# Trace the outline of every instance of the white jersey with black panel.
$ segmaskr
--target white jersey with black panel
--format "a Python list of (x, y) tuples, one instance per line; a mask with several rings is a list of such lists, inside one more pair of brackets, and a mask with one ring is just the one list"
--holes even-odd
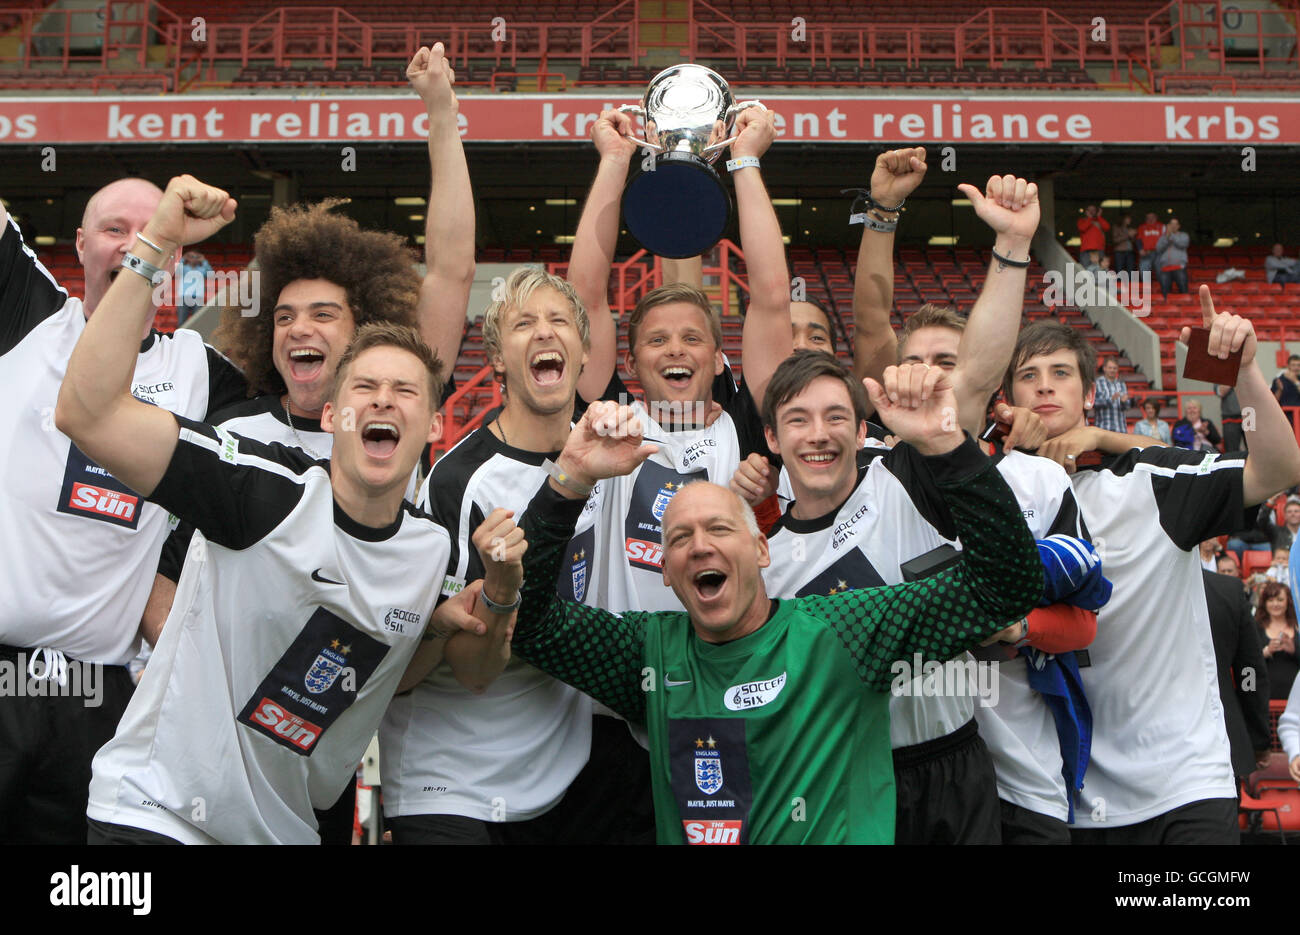
[(327, 470), (297, 450), (254, 442), (211, 426), (182, 420), (176, 453), (152, 499), (198, 527), (168, 621), (116, 734), (94, 759), (88, 814), (92, 819), (150, 830), (186, 843), (317, 843), (314, 809), (331, 807), (352, 777), (445, 586), (453, 545), (446, 530), (406, 502), (386, 528), (363, 527), (336, 505)]
[[(544, 813), (557, 804), (590, 756), (593, 701), (583, 694), (517, 658), (512, 658), (500, 676), (480, 695), (471, 692), (458, 683), (445, 662), (413, 689), (393, 699), (380, 730), (385, 814), (391, 817), (425, 814), (458, 815), (486, 821), (523, 821)], [(559, 454), (520, 450), (503, 443), (484, 425), (436, 461), (418, 502), (447, 528), (458, 543), (458, 559), (449, 574), (457, 589), (484, 576), (481, 560), (471, 541), (472, 533), (494, 508), (514, 510), (516, 522), (547, 476), (542, 462)], [(593, 521), (589, 516), (579, 524), (556, 588), (564, 597), (581, 602), (595, 593), (591, 576), (596, 570)]]
[[(68, 297), (22, 240), (13, 218), (0, 233), (0, 382), (8, 396), (0, 417), (0, 538), (7, 559), (0, 566), (0, 644), (26, 648), (47, 647), (80, 661), (126, 665), (139, 650), (138, 628), (153, 581), (152, 571), (170, 523), (167, 511), (142, 499), (84, 455), (54, 424), (55, 405), (70, 355), (86, 326), (82, 300)], [(182, 330), (172, 334), (151, 333), (140, 346), (130, 389), (137, 398), (195, 420), (244, 396), (244, 380), (229, 361), (204, 344), (197, 332)]]
[(1197, 547), (1201, 541), (1240, 529), (1244, 518), (1242, 495), (1244, 455), (1222, 455), (1162, 447), (1135, 450), (1073, 474), (1073, 487), (1113, 590), (1110, 601), (1099, 613), (1097, 635), (1088, 652), (1090, 664), (1080, 670), (1093, 715), (1092, 753), (1075, 827), (1098, 829), (1136, 824), (1201, 799), (1237, 797)]

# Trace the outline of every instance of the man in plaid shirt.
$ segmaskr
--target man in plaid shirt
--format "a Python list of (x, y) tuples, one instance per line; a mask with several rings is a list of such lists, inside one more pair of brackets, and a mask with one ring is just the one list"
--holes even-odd
[(1095, 395), (1093, 405), (1096, 427), (1104, 430), (1127, 434), (1128, 430), (1125, 412), (1131, 404), (1125, 383), (1118, 377), (1119, 368), (1115, 358), (1109, 358), (1104, 363), (1101, 374), (1095, 382)]

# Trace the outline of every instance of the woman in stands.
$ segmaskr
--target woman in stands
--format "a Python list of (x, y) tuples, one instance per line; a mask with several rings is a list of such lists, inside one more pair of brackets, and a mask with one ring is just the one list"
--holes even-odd
[(1297, 618), (1287, 585), (1270, 580), (1261, 587), (1255, 618), (1260, 630), (1269, 679), (1270, 699), (1288, 699), (1300, 665), (1296, 652)]
[(1144, 418), (1136, 423), (1133, 433), (1157, 439), (1167, 445), (1172, 444), (1169, 426), (1166, 422), (1158, 418), (1161, 401), (1158, 397), (1148, 397), (1142, 402), (1141, 406)]
[(1193, 399), (1185, 404), (1184, 416), (1175, 423), (1172, 433), (1174, 443), (1180, 447), (1207, 452), (1219, 452), (1222, 438), (1211, 420), (1203, 418), (1200, 403)]

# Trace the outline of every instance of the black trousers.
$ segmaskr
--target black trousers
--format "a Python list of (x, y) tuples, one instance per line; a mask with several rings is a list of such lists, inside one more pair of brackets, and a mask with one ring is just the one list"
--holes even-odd
[(15, 681), (23, 680), (24, 693), (6, 692), (0, 699), (0, 843), (86, 844), (88, 831), (86, 813), (92, 760), (96, 752), (112, 737), (135, 687), (125, 666), (95, 666), (96, 680), (94, 692), (89, 691), (91, 664), (81, 663), (80, 694), (30, 695), (32, 686), (52, 694), (58, 687), (54, 682), (35, 683), (28, 681), (27, 666), (31, 651), (11, 647), (0, 647), (0, 665), (10, 667)]
[(1071, 828), (1072, 842), (1077, 845), (1163, 845), (1196, 844), (1236, 845), (1240, 843), (1240, 831), (1238, 823), (1238, 802), (1236, 798), (1198, 800), (1140, 823), (1116, 828), (1094, 829)]
[(101, 822), (87, 818), (88, 830), (87, 844), (95, 846), (114, 845), (181, 845), (179, 841), (158, 833), (125, 825)]
[(1001, 844), (1001, 816), (992, 759), (973, 719), (947, 736), (893, 751), (897, 803), (895, 844)]
[(625, 723), (613, 717), (594, 716), (590, 759), (556, 806), (546, 813), (526, 821), (494, 822), (456, 815), (412, 815), (386, 819), (396, 845), (439, 844), (653, 844), (655, 839), (654, 818), (648, 753), (632, 738)]

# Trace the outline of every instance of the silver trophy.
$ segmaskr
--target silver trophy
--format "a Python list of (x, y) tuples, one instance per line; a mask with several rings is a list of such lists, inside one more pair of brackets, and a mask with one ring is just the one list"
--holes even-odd
[(712, 164), (735, 138), (731, 135), (737, 115), (744, 109), (763, 106), (758, 100), (736, 103), (727, 82), (715, 72), (700, 65), (684, 64), (667, 68), (652, 79), (640, 105), (624, 105), (618, 110), (644, 119), (646, 137), (635, 141), (655, 155), (629, 181), (621, 203), (627, 229), (645, 249), (662, 257), (681, 258), (697, 256), (711, 248), (723, 236), (731, 215), (731, 199)]

